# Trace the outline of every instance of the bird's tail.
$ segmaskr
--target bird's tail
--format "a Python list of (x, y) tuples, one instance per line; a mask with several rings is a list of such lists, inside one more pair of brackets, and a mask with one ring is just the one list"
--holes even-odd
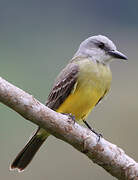
[(36, 153), (39, 149), (40, 147), (47, 138), (49, 135), (44, 129), (40, 128), (39, 128), (33, 136), (21, 151), (17, 156), (11, 165), (11, 170), (15, 169), (16, 168), (17, 168), (19, 172), (23, 171), (31, 161)]

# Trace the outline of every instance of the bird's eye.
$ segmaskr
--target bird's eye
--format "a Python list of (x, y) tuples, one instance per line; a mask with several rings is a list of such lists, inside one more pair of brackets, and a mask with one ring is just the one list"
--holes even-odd
[(98, 45), (98, 46), (100, 49), (104, 49), (105, 47), (104, 43), (102, 42), (101, 41)]

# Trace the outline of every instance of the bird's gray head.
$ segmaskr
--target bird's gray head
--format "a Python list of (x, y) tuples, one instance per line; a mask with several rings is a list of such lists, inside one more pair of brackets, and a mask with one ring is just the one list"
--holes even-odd
[(122, 59), (126, 60), (127, 58), (126, 56), (118, 51), (117, 51), (116, 47), (112, 41), (106, 37), (101, 35), (96, 35), (98, 36), (94, 36), (90, 37), (82, 42), (80, 45), (80, 46), (74, 57), (78, 56), (89, 57), (94, 61), (97, 62), (95, 61), (101, 62), (107, 64), (109, 63), (111, 59), (115, 58)]

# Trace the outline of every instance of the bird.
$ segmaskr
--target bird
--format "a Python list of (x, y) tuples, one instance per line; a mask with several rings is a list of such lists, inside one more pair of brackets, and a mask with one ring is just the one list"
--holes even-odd
[[(114, 59), (120, 59), (125, 60), (129, 59), (122, 53), (118, 51), (114, 43), (110, 39), (105, 36), (101, 35), (96, 35), (88, 38), (81, 43), (78, 49), (73, 57), (66, 66), (59, 74), (56, 79), (50, 92), (46, 102), (46, 106), (59, 113), (67, 114), (73, 116), (78, 123), (85, 123), (86, 126), (98, 135), (100, 135), (90, 127), (86, 120), (88, 116), (92, 110), (105, 96), (109, 92), (111, 85), (112, 78), (112, 74), (110, 68), (110, 63)], [(20, 152), (17, 156), (9, 168), (13, 169), (18, 169), (19, 172), (23, 171), (31, 161), (41, 146), (46, 140), (50, 135), (45, 129), (38, 127), (34, 135)]]

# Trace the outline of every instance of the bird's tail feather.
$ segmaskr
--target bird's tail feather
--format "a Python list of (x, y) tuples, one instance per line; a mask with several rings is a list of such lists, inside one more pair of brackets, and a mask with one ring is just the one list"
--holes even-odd
[[(15, 159), (11, 165), (10, 169), (12, 170), (16, 168), (17, 168), (19, 172), (23, 171), (31, 161), (36, 153), (39, 149), (43, 143), (47, 138), (50, 135), (47, 132), (42, 129), (39, 128), (33, 136), (25, 146), (20, 152)], [(42, 137), (42, 133), (44, 134)], [(42, 131), (44, 132), (41, 132)]]

